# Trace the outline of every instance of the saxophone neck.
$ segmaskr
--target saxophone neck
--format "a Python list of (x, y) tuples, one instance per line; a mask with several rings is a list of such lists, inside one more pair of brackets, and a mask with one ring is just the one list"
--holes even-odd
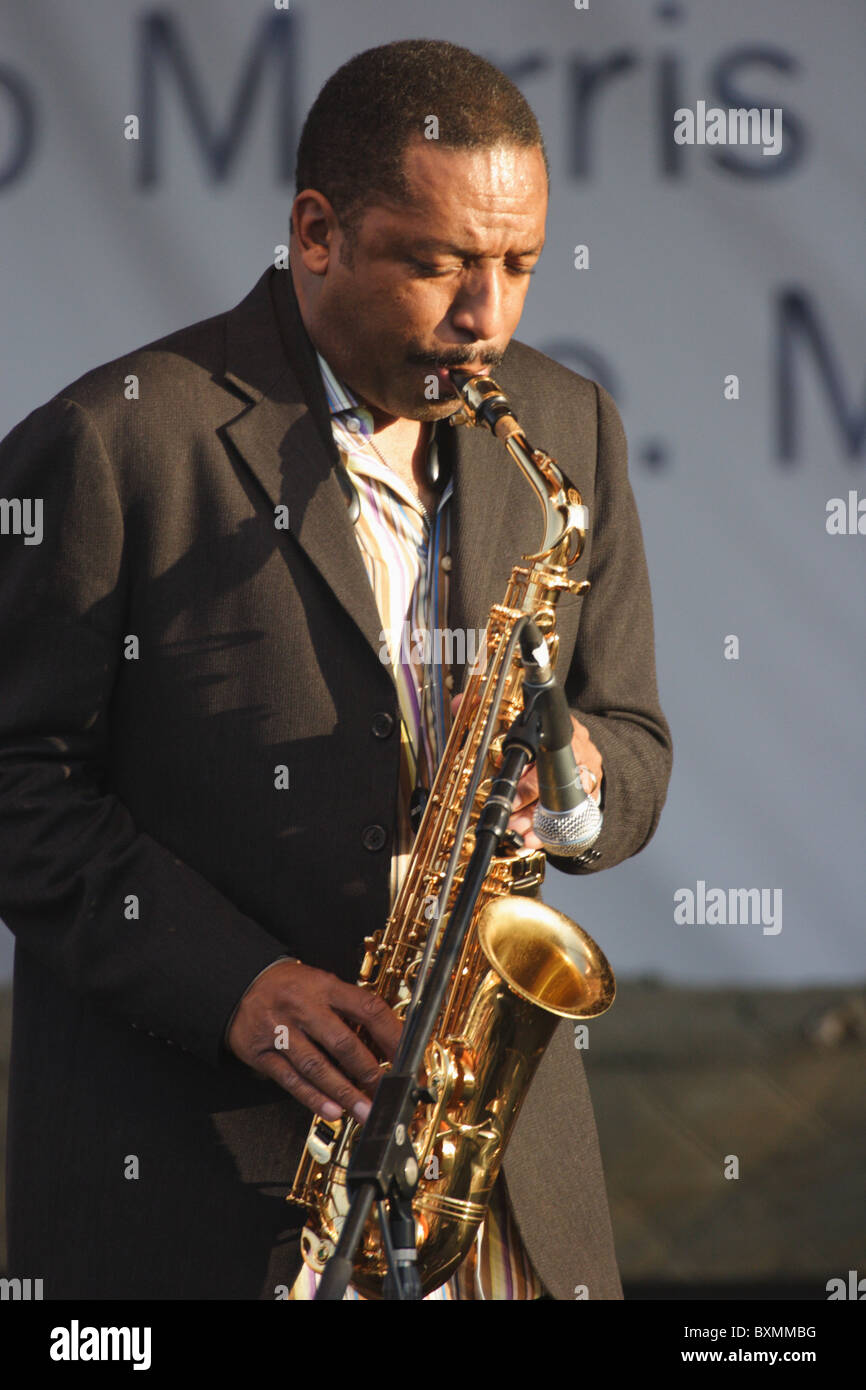
[[(453, 423), (486, 428), (497, 437), (517, 464), (531, 487), (542, 509), (544, 528), (539, 550), (522, 558), (570, 568), (575, 564), (582, 552), (588, 527), (588, 511), (578, 490), (550, 455), (530, 445), (507, 397), (497, 383), (487, 376), (471, 376), (453, 367), (449, 375), (462, 404), (460, 409), (451, 419)], [(575, 586), (580, 593), (588, 586)]]

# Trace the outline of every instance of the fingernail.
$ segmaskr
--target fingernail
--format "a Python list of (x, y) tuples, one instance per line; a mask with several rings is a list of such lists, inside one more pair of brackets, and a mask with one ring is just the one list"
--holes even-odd
[(343, 1112), (337, 1104), (329, 1101), (323, 1104), (320, 1111), (323, 1118), (331, 1121), (335, 1121), (339, 1119)]
[(369, 1115), (372, 1105), (368, 1102), (358, 1102), (353, 1108), (352, 1112), (355, 1118), (361, 1123), (365, 1123)]

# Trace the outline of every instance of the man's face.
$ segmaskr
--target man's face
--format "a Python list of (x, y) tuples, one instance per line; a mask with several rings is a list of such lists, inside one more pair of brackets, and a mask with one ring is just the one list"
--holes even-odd
[(531, 271), (543, 248), (548, 186), (542, 155), (537, 147), (499, 146), (475, 150), (441, 148), (422, 138), (407, 147), (403, 162), (413, 195), (410, 205), (379, 204), (366, 210), (349, 245), (328, 201), (318, 194), (300, 193), (293, 211), (292, 266), (304, 321), (316, 347), (342, 379), (381, 416), (434, 420), (453, 413), (455, 400), (445, 367), (495, 370), (520, 320)]

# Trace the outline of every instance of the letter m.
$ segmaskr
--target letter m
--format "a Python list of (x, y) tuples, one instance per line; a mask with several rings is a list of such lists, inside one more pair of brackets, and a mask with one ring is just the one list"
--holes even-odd
[(464, 629), (445, 629), (437, 632), (437, 649), (436, 658), (449, 666), (466, 664), (466, 635)]
[(787, 289), (779, 294), (777, 301), (776, 378), (778, 446), (781, 461), (793, 461), (799, 453), (799, 409), (804, 394), (795, 380), (794, 365), (795, 343), (809, 350), (849, 458), (861, 456), (866, 438), (866, 398), (860, 410), (847, 402), (839, 363), (808, 296), (797, 289)]
[[(276, 107), (274, 124), (279, 182), (288, 182), (292, 177), (296, 139), (294, 118), (296, 31), (294, 15), (284, 12), (263, 15), (246, 54), (221, 128), (211, 116), (205, 94), (174, 14), (164, 10), (153, 10), (142, 15), (139, 26), (138, 79), (140, 127), (138, 185), (151, 188), (158, 182), (161, 153), (161, 129), (160, 74), (171, 74), (213, 182), (225, 181), (253, 112), (255, 97), (268, 62), (276, 69)], [(221, 75), (211, 73), (210, 88), (220, 93), (230, 88)]]
[(757, 108), (737, 108), (729, 111), (728, 118), (729, 124), (728, 137), (729, 143), (745, 144), (752, 143), (756, 144), (760, 142), (761, 130), (761, 111)]
[(4, 1277), (0, 1279), (0, 1301), (15, 1300), (21, 1300), (22, 1296), (21, 1289), (21, 1280), (17, 1278), (9, 1279)]
[(728, 918), (730, 924), (756, 924), (761, 922), (761, 895), (759, 889), (729, 889), (729, 907)]

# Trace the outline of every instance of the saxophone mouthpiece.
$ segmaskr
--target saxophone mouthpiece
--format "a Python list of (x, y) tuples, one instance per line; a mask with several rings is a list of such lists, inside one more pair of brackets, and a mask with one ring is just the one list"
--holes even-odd
[(492, 430), (494, 425), (485, 419), (483, 407), (491, 394), (497, 394), (499, 389), (487, 376), (484, 366), (474, 368), (470, 366), (465, 368), (451, 367), (446, 369), (447, 376), (458, 400), (461, 404), (461, 408), (451, 419), (452, 423), (474, 425), (487, 424)]
[(481, 368), (476, 372), (455, 368), (448, 368), (449, 375), (455, 390), (463, 403), (461, 417), (465, 417), (465, 422), (477, 426), (485, 426), (504, 443), (513, 434), (523, 433), (513, 415), (510, 402), (496, 382)]

